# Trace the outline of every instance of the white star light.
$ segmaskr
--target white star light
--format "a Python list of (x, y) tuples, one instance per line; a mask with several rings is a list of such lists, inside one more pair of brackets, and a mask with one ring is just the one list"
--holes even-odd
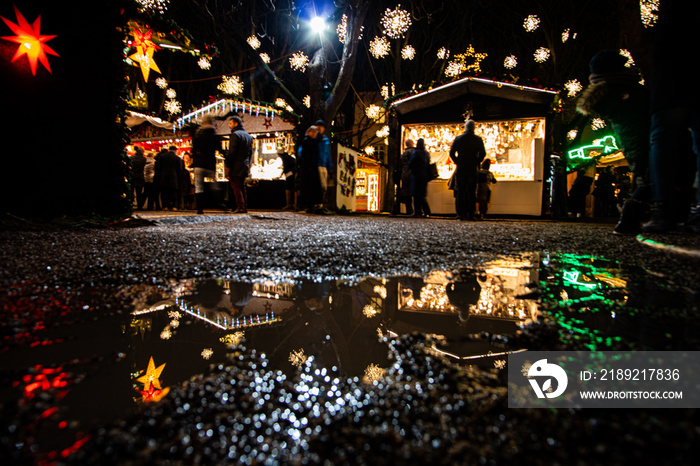
[(508, 69), (512, 69), (516, 67), (518, 62), (517, 63), (517, 58), (513, 55), (509, 55), (511, 56), (506, 57), (504, 61), (504, 67)]
[(415, 56), (416, 51), (414, 47), (407, 45), (402, 49), (401, 54), (403, 59), (408, 60), (413, 60)]
[(379, 37), (375, 37), (370, 43), (369, 49), (371, 54), (377, 59), (382, 58), (388, 55), (390, 51), (390, 45), (388, 39), (384, 36)]
[(238, 76), (224, 76), (220, 85), (216, 88), (226, 94), (237, 95), (243, 93), (244, 87), (242, 82)]
[(393, 10), (387, 9), (384, 14), (381, 20), (384, 34), (393, 39), (402, 38), (411, 25), (411, 17), (409, 12), (400, 9), (400, 4)]
[(168, 87), (168, 83), (166, 79), (162, 77), (160, 77), (156, 79), (155, 82), (158, 87), (162, 89), (166, 89)]
[(375, 120), (379, 118), (381, 112), (381, 108), (379, 106), (372, 104), (373, 105), (369, 105), (366, 109), (366, 114), (368, 118)]
[(201, 57), (198, 61), (198, 65), (200, 69), (207, 70), (211, 68), (211, 64), (210, 60), (206, 57)]
[(170, 88), (166, 90), (166, 96), (170, 99), (174, 99), (176, 96), (177, 95), (175, 90), (171, 88)]
[(169, 100), (164, 103), (164, 109), (171, 114), (181, 113), (181, 104), (176, 100)]
[(292, 69), (302, 71), (300, 72), (305, 72), (306, 68), (309, 63), (309, 57), (305, 54), (300, 51), (293, 54), (289, 59)]
[(261, 42), (259, 40), (255, 35), (252, 35), (247, 38), (247, 42), (252, 49), (256, 50), (261, 46)]
[(532, 32), (536, 30), (539, 26), (540, 24), (540, 20), (538, 16), (536, 15), (529, 15), (524, 21), (523, 26), (527, 32)]

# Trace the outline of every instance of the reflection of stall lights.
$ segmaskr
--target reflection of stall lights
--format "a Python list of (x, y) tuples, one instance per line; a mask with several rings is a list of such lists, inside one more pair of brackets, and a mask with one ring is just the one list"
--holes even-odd
[(569, 284), (586, 288), (591, 289), (599, 287), (597, 283), (591, 283), (589, 278), (582, 274), (578, 271), (563, 271), (563, 277), (564, 281)]
[(172, 332), (169, 326), (168, 325), (160, 334), (160, 338), (164, 340), (167, 340), (171, 338), (172, 336)]
[(506, 361), (504, 360), (499, 359), (499, 360), (494, 361), (494, 367), (499, 370), (501, 370), (505, 368), (506, 366)]
[(178, 328), (180, 324), (180, 321), (176, 319), (170, 322), (169, 326), (173, 328)]
[(386, 299), (387, 295), (387, 290), (385, 286), (380, 285), (376, 285), (373, 289), (374, 292), (379, 295), (382, 299)]
[(161, 14), (165, 13), (168, 7), (169, 0), (136, 0), (140, 5), (139, 10), (143, 11), (147, 11), (156, 12)]
[(386, 374), (386, 370), (373, 363), (366, 368), (364, 372), (364, 376), (363, 380), (367, 383), (370, 383), (381, 380)]
[(190, 308), (184, 301), (180, 300), (177, 303), (182, 311), (208, 323), (216, 327), (224, 330), (253, 327), (272, 324), (283, 320), (279, 317), (276, 317), (274, 311), (263, 315), (252, 315), (248, 316), (224, 318), (222, 323), (220, 320), (216, 321), (210, 319), (201, 313), (199, 309)]
[(375, 317), (379, 312), (376, 307), (372, 304), (367, 304), (369, 305), (365, 305), (362, 312), (365, 317), (370, 318)]
[(229, 346), (234, 346), (239, 344), (243, 339), (245, 334), (244, 333), (239, 331), (232, 334), (228, 334), (223, 337), (220, 338), (220, 341), (225, 344)]
[(210, 359), (213, 354), (213, 352), (212, 348), (206, 348), (202, 350), (201, 354), (202, 358), (206, 360)]
[(306, 361), (307, 357), (304, 353), (304, 349), (295, 350), (291, 351), (288, 359), (291, 364), (298, 367), (302, 366)]
[(183, 316), (182, 315), (179, 311), (175, 310), (170, 310), (172, 311), (168, 311), (168, 317), (172, 319), (179, 319)]

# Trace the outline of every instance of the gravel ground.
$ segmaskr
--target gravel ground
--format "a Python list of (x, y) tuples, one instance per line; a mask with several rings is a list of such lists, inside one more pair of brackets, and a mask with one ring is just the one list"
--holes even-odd
[[(308, 368), (303, 382), (318, 391), (302, 406), (291, 397), (299, 383), (267, 370), (265, 356), (241, 349), (230, 363), (216, 365), (172, 391), (160, 402), (145, 406), (136, 413), (87, 432), (70, 425), (48, 442), (39, 447), (43, 424), (54, 422), (56, 401), (67, 395), (59, 386), (47, 385), (39, 397), (13, 400), (19, 381), (36, 381), (59, 366), (66, 373), (60, 378), (77, 394), (82, 378), (119, 364), (124, 354), (90, 352), (66, 362), (55, 356), (65, 342), (54, 337), (99, 329), (105, 340), (118, 317), (129, 311), (129, 301), (121, 292), (124, 285), (149, 285), (165, 289), (175, 280), (210, 277), (252, 281), (263, 277), (359, 280), (368, 276), (386, 277), (476, 266), (498, 256), (534, 252), (566, 253), (603, 257), (657, 278), (665, 289), (683, 289), (691, 306), (666, 315), (697, 325), (699, 236), (680, 234), (642, 238), (614, 237), (611, 224), (533, 220), (501, 220), (466, 222), (438, 218), (418, 219), (381, 216), (317, 216), (276, 212), (258, 212), (247, 215), (145, 215), (109, 226), (65, 229), (5, 220), (0, 253), (3, 319), (0, 328), (6, 356), (0, 376), (0, 414), (5, 426), (0, 432), (1, 464), (220, 464), (232, 461), (251, 464), (383, 464), (635, 464), (654, 462), (665, 464), (696, 464), (700, 419), (696, 410), (508, 410), (503, 373), (475, 368), (469, 370), (424, 352), (425, 335), (402, 336), (390, 345), (396, 362), (381, 384), (369, 385), (355, 379), (340, 380), (330, 389)], [(543, 323), (528, 327), (515, 336), (473, 335), (493, 343), (536, 350), (574, 350), (590, 348), (591, 339), (565, 331), (546, 318)], [(323, 401), (331, 392), (354, 393), (353, 409), (339, 410)], [(22, 358), (44, 347), (48, 349), (43, 368)], [(673, 348), (695, 351), (694, 334)], [(636, 344), (623, 339), (607, 349), (632, 349)], [(281, 401), (272, 404), (257, 402), (262, 395)], [(299, 418), (309, 423), (302, 432), (295, 427)]]

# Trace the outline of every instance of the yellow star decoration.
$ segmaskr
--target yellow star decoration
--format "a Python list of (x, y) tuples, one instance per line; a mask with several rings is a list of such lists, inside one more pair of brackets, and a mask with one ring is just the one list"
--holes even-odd
[(159, 378), (166, 364), (164, 363), (156, 368), (154, 362), (153, 358), (151, 357), (145, 374), (136, 380), (144, 385), (144, 391), (148, 392), (152, 384), (156, 389), (160, 390), (161, 387)]
[[(485, 53), (476, 53), (472, 45), (470, 44), (467, 49), (465, 53), (457, 55), (454, 57), (457, 61), (463, 65), (465, 71), (472, 71), (476, 73), (481, 72), (480, 62), (486, 58), (489, 55)], [(468, 57), (472, 57), (475, 61), (471, 64), (467, 65)]]
[(153, 32), (151, 31), (142, 32), (137, 29), (133, 29), (134, 41), (132, 45), (136, 48), (136, 52), (128, 57), (133, 61), (139, 63), (140, 68), (144, 77), (144, 81), (148, 81), (149, 73), (152, 70), (160, 74), (161, 72), (153, 59), (153, 54), (158, 47), (151, 39)]
[(6, 37), (1, 38), (18, 43), (19, 45), (12, 60), (13, 62), (22, 56), (26, 54), (33, 75), (36, 75), (37, 62), (41, 62), (48, 71), (51, 72), (50, 66), (46, 55), (47, 53), (55, 56), (59, 56), (56, 52), (44, 43), (56, 37), (55, 35), (40, 35), (41, 14), (37, 18), (31, 26), (15, 5), (14, 9), (18, 24), (12, 22), (3, 17), (0, 17), (16, 36)]

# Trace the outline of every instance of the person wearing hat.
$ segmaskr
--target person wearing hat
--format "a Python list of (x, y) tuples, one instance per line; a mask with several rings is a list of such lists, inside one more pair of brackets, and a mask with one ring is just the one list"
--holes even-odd
[(317, 213), (327, 214), (331, 213), (324, 205), (328, 188), (329, 175), (332, 170), (332, 161), (330, 145), (330, 140), (325, 134), (325, 122), (322, 120), (318, 120), (315, 125), (318, 129), (317, 140), (319, 145), (318, 168), (319, 177), (322, 191), (322, 204), (316, 206)]
[[(210, 115), (205, 115), (202, 120), (202, 124), (198, 129), (193, 139), (192, 166), (194, 170), (195, 192), (195, 201), (198, 214), (203, 214), (203, 209), (205, 198), (205, 178), (216, 179), (216, 152), (221, 150), (221, 139), (218, 135), (213, 125), (213, 117)], [(212, 183), (215, 188), (217, 183)]]
[(475, 121), (470, 119), (465, 124), (465, 131), (456, 137), (451, 145), (449, 155), (456, 166), (455, 176), (456, 180), (456, 187), (455, 194), (457, 219), (462, 220), (474, 220), (476, 208), (476, 191), (479, 167), (486, 155), (483, 139), (475, 134)]
[(617, 136), (624, 155), (633, 174), (635, 189), (631, 197), (623, 206), (620, 218), (613, 232), (619, 235), (637, 235), (641, 230), (642, 222), (648, 213), (651, 194), (649, 175), (650, 107), (650, 93), (641, 83), (641, 75), (639, 69), (627, 66), (628, 59), (615, 50), (604, 50), (597, 53), (590, 61), (589, 85), (584, 91), (577, 102), (577, 111), (588, 116), (597, 115), (610, 123)]

